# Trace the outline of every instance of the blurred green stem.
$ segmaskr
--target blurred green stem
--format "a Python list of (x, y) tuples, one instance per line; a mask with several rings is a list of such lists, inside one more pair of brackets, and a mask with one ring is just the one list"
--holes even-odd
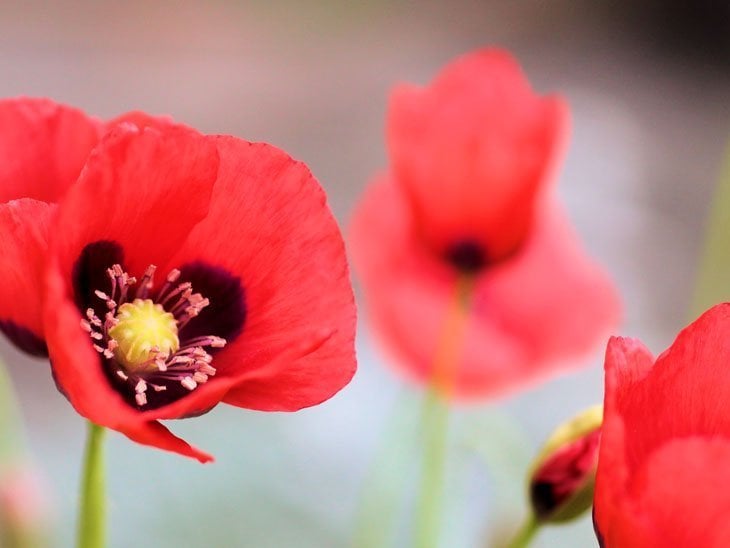
[(105, 544), (105, 525), (106, 515), (104, 458), (103, 443), (105, 432), (104, 428), (89, 422), (85, 459), (82, 478), (80, 508), (78, 528), (78, 548), (103, 548)]
[(530, 514), (520, 529), (515, 537), (508, 546), (510, 548), (524, 548), (528, 547), (536, 534), (539, 530), (540, 524), (531, 512)]
[(418, 514), (416, 546), (420, 548), (432, 548), (437, 546), (440, 527), (442, 499), (445, 471), (448, 424), (449, 413), (447, 403), (436, 389), (430, 388), (425, 398), (423, 413), (424, 435), (424, 449), (421, 491), (417, 510)]
[(457, 279), (453, 302), (446, 316), (442, 333), (437, 345), (433, 364), (431, 381), (424, 402), (422, 417), (424, 442), (423, 465), (420, 494), (417, 507), (416, 530), (416, 540), (415, 545), (419, 548), (434, 548), (438, 546), (441, 524), (442, 504), (447, 456), (449, 411), (448, 402), (451, 395), (457, 367), (462, 350), (472, 288), (472, 279), (466, 276), (462, 276)]
[(691, 320), (716, 303), (730, 301), (730, 245), (728, 245), (728, 236), (730, 232), (730, 146), (727, 147), (720, 179), (717, 184), (708, 218), (702, 255), (699, 263), (694, 294), (690, 308)]
[[(8, 482), (13, 483), (13, 476), (21, 473), (30, 466), (28, 461), (22, 423), (22, 419), (11, 378), (4, 363), (0, 360), (0, 482)], [(0, 546), (8, 548), (36, 548), (47, 545), (44, 535), (43, 522), (19, 522), (12, 517), (7, 508), (3, 506), (0, 510)]]
[(4, 363), (0, 360), (0, 466), (5, 466), (17, 459), (23, 454), (24, 441), (21, 432), (20, 421), (21, 423), (20, 415), (11, 380)]
[(398, 398), (386, 422), (381, 442), (362, 488), (359, 507), (356, 517), (352, 547), (357, 548), (381, 548), (391, 544), (400, 505), (405, 497), (406, 487), (413, 476), (414, 471), (412, 466), (417, 448), (420, 402), (411, 396), (410, 392), (405, 391)]

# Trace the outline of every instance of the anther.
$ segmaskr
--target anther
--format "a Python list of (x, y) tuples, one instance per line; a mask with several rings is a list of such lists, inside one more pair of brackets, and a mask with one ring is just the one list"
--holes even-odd
[(189, 377), (185, 377), (179, 382), (182, 386), (190, 391), (194, 390), (197, 386), (197, 383), (192, 379), (194, 378), (187, 376)]
[(168, 273), (167, 278), (167, 282), (172, 283), (176, 282), (179, 278), (181, 274), (181, 271), (177, 269), (173, 269)]
[(181, 271), (173, 268), (167, 275), (162, 288), (157, 292), (154, 300), (148, 298), (154, 286), (155, 265), (149, 265), (138, 282), (116, 263), (105, 271), (110, 281), (110, 293), (95, 289), (94, 294), (106, 304), (107, 310), (101, 318), (93, 308), (88, 308), (80, 322), (81, 328), (91, 337), (93, 349), (104, 357), (115, 376), (123, 382), (139, 408), (148, 405), (148, 393), (166, 391), (171, 383), (178, 383), (188, 391), (192, 391), (215, 375), (217, 369), (211, 365), (213, 357), (205, 347), (222, 348), (226, 343), (225, 339), (215, 336), (204, 336), (187, 339), (181, 348), (178, 334), (180, 330), (210, 304), (210, 300), (194, 290), (190, 282), (179, 283)]

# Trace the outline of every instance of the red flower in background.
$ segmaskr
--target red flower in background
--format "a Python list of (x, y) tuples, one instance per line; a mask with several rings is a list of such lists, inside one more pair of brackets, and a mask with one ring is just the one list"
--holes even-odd
[(46, 339), (56, 382), (79, 413), (95, 423), (122, 432), (135, 441), (205, 460), (211, 458), (170, 433), (158, 420), (193, 416), (206, 412), (220, 402), (257, 410), (290, 411), (321, 403), (347, 384), (355, 371), (354, 344), (355, 310), (341, 236), (324, 194), (307, 168), (276, 148), (224, 136), (205, 136), (181, 127), (139, 129), (125, 123), (106, 136), (90, 156), (80, 176), (60, 202), (51, 237), (43, 310)]
[(607, 348), (605, 368), (605, 407), (596, 483), (594, 513), (597, 535), (605, 548), (647, 548), (660, 546), (718, 548), (730, 545), (730, 428), (728, 405), (730, 401), (730, 304), (722, 304), (711, 309), (680, 333), (672, 346), (655, 360), (649, 351), (637, 340), (612, 337)]
[(0, 328), (16, 346), (33, 355), (46, 356), (47, 350), (43, 338), (38, 281), (46, 253), (50, 219), (56, 203), (76, 180), (90, 153), (104, 133), (122, 122), (133, 123), (141, 127), (149, 125), (170, 126), (170, 121), (135, 112), (126, 114), (108, 122), (101, 122), (72, 107), (58, 104), (46, 99), (19, 98), (0, 100), (0, 251), (2, 255), (0, 266)]
[(409, 377), (428, 382), (433, 377), (432, 362), (446, 312), (453, 300), (457, 277), (472, 277), (471, 309), (453, 383), (454, 395), (469, 398), (493, 396), (552, 373), (565, 360), (586, 354), (617, 320), (619, 307), (615, 290), (605, 275), (582, 251), (577, 238), (549, 186), (551, 172), (562, 151), (567, 129), (567, 110), (560, 98), (535, 96), (516, 62), (505, 51), (483, 50), (459, 58), (443, 70), (428, 88), (400, 85), (392, 94), (387, 122), (391, 169), (373, 183), (355, 212), (350, 234), (352, 255), (363, 284), (373, 324)]

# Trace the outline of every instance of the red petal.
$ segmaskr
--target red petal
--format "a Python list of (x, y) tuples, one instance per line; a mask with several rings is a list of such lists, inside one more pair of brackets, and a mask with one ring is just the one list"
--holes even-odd
[(106, 239), (120, 245), (125, 253), (125, 265), (132, 274), (141, 274), (149, 264), (166, 265), (193, 227), (206, 216), (218, 166), (218, 156), (215, 147), (195, 132), (175, 126), (164, 132), (149, 128), (142, 130), (128, 124), (119, 126), (104, 138), (103, 142), (92, 154), (77, 184), (70, 190), (59, 211), (59, 229), (55, 251), (60, 256), (62, 269), (69, 273), (85, 245)]
[(603, 533), (606, 548), (639, 548), (656, 546), (723, 548), (730, 545), (730, 523), (727, 518), (730, 512), (730, 441), (726, 439), (682, 438), (670, 442), (657, 449), (642, 465), (632, 483), (632, 497), (618, 501), (622, 511)]
[(173, 435), (166, 427), (159, 423), (154, 421), (148, 422), (140, 422), (136, 427), (126, 428), (124, 432), (130, 439), (138, 443), (155, 447), (189, 457), (197, 459), (200, 463), (206, 463), (215, 460), (212, 456), (190, 445), (183, 440)]
[[(281, 386), (286, 384), (291, 371), (295, 377), (299, 370), (291, 365), (308, 358), (317, 358), (312, 355), (325, 345), (335, 334), (331, 332), (325, 333), (320, 331), (300, 335), (301, 340), (293, 344), (258, 368), (231, 368), (224, 374), (218, 375), (204, 384), (199, 386), (188, 395), (166, 406), (144, 412), (143, 417), (148, 420), (159, 420), (200, 415), (222, 400), (235, 406), (236, 402), (229, 401), (244, 387), (250, 387), (254, 393), (246, 397), (253, 398), (258, 397), (254, 389), (262, 384), (265, 388), (276, 381)], [(222, 354), (217, 354), (214, 363), (219, 367)], [(224, 358), (224, 363), (230, 362), (231, 358)], [(293, 409), (274, 409), (265, 410), (295, 410)]]
[(680, 333), (672, 346), (652, 364), (651, 356), (639, 342), (623, 339), (612, 339), (606, 356), (606, 405), (597, 479), (595, 506), (596, 520), (608, 546), (725, 546), (730, 540), (730, 528), (725, 525), (730, 506), (730, 473), (726, 464), (730, 455), (730, 418), (725, 410), (730, 393), (730, 380), (727, 374), (730, 346), (727, 335), (730, 325), (730, 304), (722, 304), (711, 309)]
[(616, 505), (626, 496), (630, 472), (627, 462), (626, 428), (634, 428), (634, 424), (626, 425), (621, 414), (625, 398), (634, 390), (634, 385), (642, 380), (650, 370), (654, 362), (653, 356), (639, 340), (625, 338), (612, 337), (608, 343), (605, 365), (605, 390), (604, 417), (599, 455), (594, 503), (595, 519), (599, 529), (604, 535), (609, 531), (616, 512), (620, 512)]
[(626, 436), (627, 460), (630, 471), (659, 445), (679, 436), (705, 435), (710, 436), (719, 435), (730, 436), (730, 416), (727, 412), (727, 403), (730, 399), (730, 376), (726, 373), (730, 359), (730, 303), (715, 306), (682, 331), (669, 349), (657, 358), (655, 365), (638, 381), (633, 373), (629, 390), (621, 384), (627, 381), (620, 378), (616, 387), (616, 413), (620, 415), (627, 427)]
[[(561, 207), (552, 202), (541, 204), (537, 210), (533, 228), (519, 253), (486, 271), (478, 282), (473, 309), (477, 317), (499, 326), (504, 337), (513, 337), (525, 350), (528, 360), (519, 373), (525, 379), (537, 379), (554, 370), (568, 366), (578, 366), (583, 359), (608, 337), (609, 331), (618, 324), (621, 308), (616, 288), (603, 270), (586, 255), (579, 240)], [(572, 360), (570, 364), (556, 363), (565, 360)], [(520, 364), (515, 364), (514, 369), (520, 369)]]
[(102, 240), (113, 240), (125, 250), (125, 267), (138, 275), (150, 264), (165, 264), (195, 224), (205, 217), (218, 166), (217, 150), (201, 136), (190, 131), (177, 129), (162, 132), (152, 129), (140, 131), (130, 125), (119, 127), (104, 139), (91, 156), (77, 184), (70, 189), (59, 208), (56, 230), (52, 238), (50, 259), (46, 277), (46, 299), (44, 305), (44, 322), (49, 350), (57, 382), (78, 412), (93, 422), (122, 432), (138, 441), (204, 460), (207, 456), (177, 440), (162, 427), (147, 423), (139, 412), (133, 410), (109, 384), (102, 371), (98, 354), (93, 350), (90, 338), (80, 327), (81, 314), (75, 305), (71, 281), (74, 264), (87, 244)]
[(91, 150), (97, 143), (101, 134), (101, 123), (78, 110), (43, 99), (18, 98), (0, 101), (0, 191), (0, 202), (26, 197), (49, 202), (56, 202), (77, 178)]
[(63, 295), (67, 290), (67, 283), (57, 265), (49, 269), (47, 277), (47, 290), (48, 300), (43, 310), (48, 342), (55, 379), (76, 410), (83, 416), (95, 423), (122, 432), (134, 441), (194, 458), (202, 462), (213, 460), (210, 456), (189, 445), (173, 435), (161, 424), (148, 420), (128, 405), (116, 391), (112, 390), (101, 369), (98, 354), (92, 349), (88, 335), (79, 328), (80, 316), (75, 304)]
[[(485, 270), (478, 278), (460, 357), (456, 365), (456, 395), (470, 398), (494, 396), (546, 376), (564, 365), (559, 361), (579, 357), (588, 352), (617, 321), (619, 307), (615, 290), (603, 273), (584, 255), (561, 213), (552, 206), (539, 211), (533, 231), (519, 254)], [(373, 323), (409, 375), (424, 380), (430, 378), (431, 363), (454, 292), (456, 273), (451, 266), (426, 248), (415, 233), (405, 199), (393, 183), (384, 179), (369, 189), (354, 216), (351, 233), (353, 259), (363, 281)]]
[(43, 330), (41, 315), (41, 291), (42, 270), (47, 250), (50, 220), (56, 206), (30, 199), (22, 199), (0, 204), (0, 296), (0, 326), (10, 337), (13, 342), (24, 350), (33, 354), (44, 355)]
[(422, 235), (436, 251), (442, 252), (452, 243), (465, 239), (480, 242), (491, 258), (500, 258), (512, 252), (529, 230), (538, 189), (545, 184), (562, 150), (567, 134), (568, 114), (566, 105), (557, 97), (540, 97), (533, 92), (515, 60), (506, 52), (498, 50), (482, 50), (459, 58), (444, 69), (427, 88), (404, 85), (396, 88), (391, 97), (388, 119), (388, 139), (394, 174), (410, 199)]
[[(208, 218), (195, 228), (171, 266), (197, 261), (223, 268), (241, 279), (245, 290), (247, 315), (242, 334), (214, 358), (219, 373), (210, 383), (220, 382), (221, 378), (248, 373), (225, 397), (225, 403), (262, 410), (294, 410), (320, 403), (333, 395), (348, 383), (355, 371), (354, 343), (355, 311), (342, 239), (323, 192), (307, 168), (271, 145), (250, 143), (230, 137), (213, 138), (219, 149), (221, 164)], [(320, 347), (298, 359), (282, 360), (291, 350), (315, 338), (318, 333), (328, 335)]]
[(117, 126), (121, 124), (132, 124), (141, 130), (147, 128), (155, 128), (161, 130), (170, 129), (176, 127), (186, 127), (176, 123), (170, 116), (153, 116), (141, 111), (130, 111), (119, 116), (105, 123), (106, 132), (112, 131)]

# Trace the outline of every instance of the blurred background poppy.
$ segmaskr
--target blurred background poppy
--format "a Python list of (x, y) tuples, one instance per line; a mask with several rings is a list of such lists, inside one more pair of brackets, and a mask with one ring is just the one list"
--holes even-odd
[[(227, 133), (275, 144), (308, 163), (329, 194), (333, 209), (343, 223), (372, 173), (386, 164), (383, 126), (388, 91), (398, 80), (426, 84), (443, 64), (458, 54), (492, 43), (512, 50), (538, 91), (560, 91), (572, 106), (573, 134), (557, 187), (588, 251), (613, 275), (626, 303), (623, 333), (642, 339), (654, 351), (666, 348), (685, 321), (707, 212), (730, 125), (730, 14), (726, 5), (708, 0), (693, 3), (556, 1), (515, 3), (497, 0), (440, 2), (205, 2), (10, 2), (0, 6), (0, 96), (48, 96), (104, 118), (133, 108), (168, 115), (208, 133)], [(402, 386), (379, 361), (363, 321), (359, 335), (360, 369), (352, 385), (327, 404), (293, 415), (263, 414), (218, 408), (215, 420), (185, 421), (176, 426), (181, 434), (214, 452), (217, 464), (207, 466), (128, 443), (118, 435), (109, 436), (110, 546), (181, 546), (335, 547), (349, 544), (360, 491)], [(17, 384), (35, 458), (52, 487), (56, 516), (55, 547), (72, 545), (84, 427), (54, 386), (44, 363), (23, 357), (3, 341), (2, 353)], [(498, 408), (526, 430), (519, 454), (501, 456), (519, 470), (507, 483), (521, 497), (522, 475), (534, 451), (556, 424), (602, 398), (601, 352), (590, 367), (501, 402)], [(479, 546), (497, 510), (492, 494), (501, 479), (485, 475), (476, 451), (465, 451), (455, 462), (444, 546)], [(595, 543), (589, 519), (541, 534), (537, 546), (586, 546)], [(497, 430), (493, 422), (472, 432), (487, 446)], [(458, 413), (478, 424), (480, 410), (466, 409)], [(405, 460), (393, 477), (411, 474), (412, 463)]]

